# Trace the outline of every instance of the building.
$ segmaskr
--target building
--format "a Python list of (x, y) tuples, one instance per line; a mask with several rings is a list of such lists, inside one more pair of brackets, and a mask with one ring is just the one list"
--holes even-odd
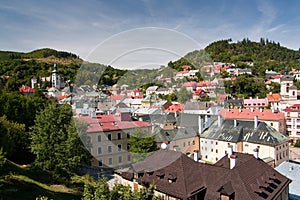
[(259, 158), (263, 159), (265, 162), (274, 167), (289, 159), (289, 152), (288, 137), (275, 130), (273, 127), (269, 126), (264, 122), (260, 121), (256, 117), (254, 121), (239, 120), (233, 119), (226, 119), (222, 121), (220, 116), (208, 129), (204, 130), (200, 136), (200, 154), (202, 160), (212, 163), (219, 161), (222, 157), (228, 153), (228, 146), (231, 146), (233, 151), (243, 153), (255, 154), (254, 149), (259, 149)]
[(87, 123), (88, 125), (86, 132), (88, 137), (86, 146), (94, 158), (91, 165), (106, 168), (116, 168), (123, 167), (128, 165), (132, 162), (130, 153), (128, 150), (128, 140), (133, 130), (140, 128), (150, 134), (151, 132), (151, 124), (146, 122), (138, 121), (131, 121), (130, 113), (128, 109), (118, 109), (114, 114), (104, 115), (100, 115), (92, 114), (92, 116), (78, 116), (78, 120)]
[(253, 109), (257, 109), (264, 108), (268, 106), (268, 99), (266, 98), (261, 99), (257, 98), (254, 98), (250, 97), (250, 99), (243, 99), (243, 106), (244, 108)]
[(294, 77), (291, 75), (285, 75), (280, 78), (280, 86), (281, 84), (280, 92), (281, 100), (293, 100), (297, 99), (297, 88), (293, 87), (292, 88), (293, 84)]
[(300, 104), (295, 104), (291, 106), (284, 109), (285, 119), (286, 117), (286, 122), (287, 132), (290, 138), (295, 140), (300, 139)]
[(299, 191), (300, 185), (300, 163), (298, 162), (292, 161), (290, 160), (282, 163), (274, 169), (277, 171), (288, 178), (292, 180), (291, 184), (289, 186), (289, 199), (292, 200), (299, 200), (300, 198), (300, 189)]
[(220, 113), (221, 116), (225, 119), (229, 119), (248, 120), (253, 121), (254, 117), (257, 116), (259, 120), (264, 122), (268, 125), (274, 128), (278, 131), (283, 134), (287, 134), (286, 123), (285, 117), (283, 112), (278, 112), (277, 110), (263, 109), (262, 108), (258, 109), (252, 109), (222, 109)]
[(179, 152), (164, 150), (159, 150), (141, 162), (134, 164), (127, 170), (120, 173), (121, 177), (121, 184), (129, 186), (134, 190), (139, 188), (146, 187), (152, 184), (156, 186), (154, 195), (169, 200), (206, 200), (210, 199), (231, 200), (260, 200), (267, 199), (272, 200), (283, 199), (287, 200), (288, 196), (290, 180), (259, 159), (255, 158), (253, 155), (237, 153), (225, 155), (220, 161), (214, 165), (209, 165), (197, 162), (183, 154)]
[(270, 108), (273, 110), (281, 111), (280, 102), (280, 98), (281, 100), (280, 94), (276, 93), (278, 94), (274, 94), (270, 92), (271, 93), (267, 94), (267, 98), (270, 105)]

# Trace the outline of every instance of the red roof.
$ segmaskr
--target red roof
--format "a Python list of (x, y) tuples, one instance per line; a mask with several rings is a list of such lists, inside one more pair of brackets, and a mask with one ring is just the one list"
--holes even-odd
[(226, 119), (242, 119), (253, 120), (254, 118), (254, 116), (258, 116), (258, 119), (261, 120), (266, 120), (266, 121), (270, 120), (275, 121), (284, 120), (284, 113), (280, 112), (274, 112), (271, 110), (267, 109), (263, 109), (262, 113), (259, 109), (255, 109), (252, 113), (251, 109), (240, 109), (242, 110), (236, 109), (222, 109), (220, 113), (221, 116)]
[(278, 79), (281, 78), (281, 75), (279, 74), (271, 77), (274, 79)]
[(185, 87), (191, 87), (195, 86), (195, 82), (185, 82), (185, 84), (184, 82), (182, 86)]
[(300, 104), (295, 104), (291, 106), (286, 108), (286, 109), (283, 110), (286, 111), (293, 112), (294, 111), (295, 112), (299, 112), (300, 110)]
[(165, 108), (165, 112), (170, 112), (174, 113), (183, 112), (184, 104), (174, 104), (170, 106), (166, 109)]
[(28, 86), (24, 85), (23, 84), (21, 88), (19, 88), (19, 90), (20, 92), (25, 93), (30, 93), (34, 92), (34, 89)]
[(67, 94), (57, 97), (57, 100), (61, 100), (71, 96), (71, 94)]
[(97, 116), (97, 118), (93, 118), (89, 116), (81, 116), (78, 118), (80, 121), (84, 121), (89, 124), (87, 131), (88, 133), (109, 131), (120, 130), (136, 128), (141, 127), (150, 127), (151, 125), (150, 123), (141, 121), (122, 121), (121, 122), (120, 117), (113, 115), (100, 115), (102, 116)]
[(109, 99), (114, 100), (121, 100), (126, 96), (122, 95), (113, 95), (109, 97), (111, 98)]

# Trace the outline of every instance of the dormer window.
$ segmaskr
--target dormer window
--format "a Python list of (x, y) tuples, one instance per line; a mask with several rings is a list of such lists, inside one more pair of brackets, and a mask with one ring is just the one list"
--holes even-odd
[(171, 173), (169, 173), (168, 178), (169, 183), (172, 183), (176, 181), (177, 177), (177, 173), (175, 172)]
[(162, 170), (158, 170), (156, 173), (157, 180), (158, 179), (163, 179), (165, 175), (165, 173), (163, 169)]

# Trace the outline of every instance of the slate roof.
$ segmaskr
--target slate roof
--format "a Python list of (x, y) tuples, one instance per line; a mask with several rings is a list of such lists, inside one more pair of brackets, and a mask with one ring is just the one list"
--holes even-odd
[(139, 174), (137, 181), (141, 184), (152, 184), (156, 185), (156, 190), (181, 199), (188, 199), (198, 192), (203, 199), (219, 199), (221, 194), (234, 195), (235, 199), (251, 200), (270, 199), (277, 199), (279, 194), (285, 189), (290, 182), (290, 180), (259, 159), (255, 159), (253, 155), (247, 154), (236, 153), (236, 164), (234, 168), (229, 169), (229, 159), (226, 155), (219, 162), (214, 165), (210, 165), (196, 162), (182, 153), (168, 150), (160, 150), (155, 152), (144, 160), (138, 163), (133, 164), (130, 170), (126, 172), (121, 172), (121, 176), (126, 179), (133, 180), (133, 173)]
[(184, 108), (184, 110), (206, 110), (211, 106), (210, 103), (206, 102), (187, 102)]
[(227, 119), (223, 121), (222, 126), (219, 126), (217, 120), (207, 129), (203, 131), (200, 137), (203, 138), (218, 140), (232, 142), (236, 143), (242, 141), (261, 144), (272, 146), (276, 146), (283, 143), (288, 141), (288, 137), (275, 130), (273, 127), (269, 126), (264, 122), (259, 121), (257, 128), (254, 128), (254, 122), (250, 121), (236, 120), (237, 125), (234, 128), (234, 120)]

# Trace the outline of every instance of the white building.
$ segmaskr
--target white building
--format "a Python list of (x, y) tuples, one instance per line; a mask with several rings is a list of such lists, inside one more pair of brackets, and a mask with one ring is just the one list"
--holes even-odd
[(253, 121), (231, 120), (227, 119), (222, 122), (221, 120), (217, 120), (207, 129), (200, 135), (200, 151), (201, 159), (208, 162), (215, 163), (225, 155), (229, 153), (228, 147), (231, 146), (232, 151), (242, 153), (248, 153), (263, 159), (265, 162), (274, 167), (289, 159), (289, 152), (288, 137), (287, 137), (266, 124), (265, 122), (258, 121), (257, 118)]

